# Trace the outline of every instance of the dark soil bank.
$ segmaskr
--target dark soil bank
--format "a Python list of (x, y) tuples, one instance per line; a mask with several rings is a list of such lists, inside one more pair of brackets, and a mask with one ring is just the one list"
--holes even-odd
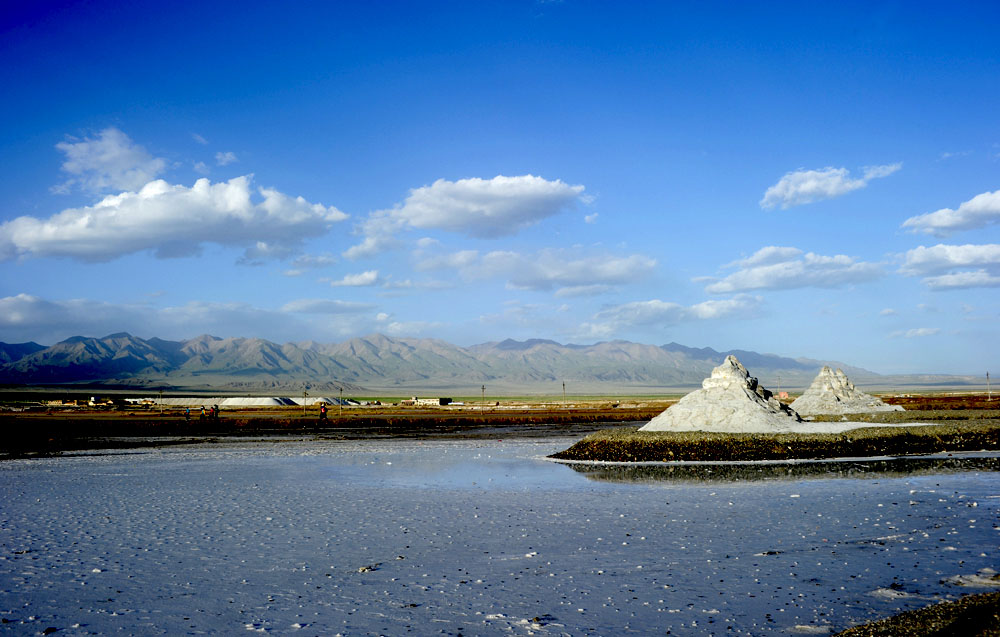
[(694, 432), (646, 432), (633, 429), (603, 430), (590, 435), (566, 450), (552, 455), (554, 459), (592, 461), (641, 462), (658, 461), (746, 461), (885, 456), (994, 449), (1000, 449), (1000, 419), (979, 419), (962, 422), (910, 427), (875, 427), (858, 429), (839, 434), (737, 434)]
[(617, 409), (594, 408), (588, 409), (463, 412), (407, 412), (331, 415), (325, 422), (313, 417), (273, 417), (226, 413), (218, 420), (202, 420), (196, 416), (189, 421), (175, 415), (160, 417), (147, 413), (127, 414), (41, 414), (0, 416), (0, 458), (53, 453), (72, 450), (130, 448), (192, 443), (243, 437), (306, 436), (311, 438), (341, 440), (351, 439), (444, 437), (461, 438), (502, 438), (562, 435), (581, 436), (616, 423), (634, 424), (646, 421), (659, 412), (639, 409)]

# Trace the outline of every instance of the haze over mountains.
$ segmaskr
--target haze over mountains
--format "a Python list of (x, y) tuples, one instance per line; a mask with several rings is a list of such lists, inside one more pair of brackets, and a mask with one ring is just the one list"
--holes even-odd
[(733, 354), (768, 387), (790, 389), (806, 387), (823, 365), (839, 367), (863, 384), (882, 386), (975, 382), (967, 377), (888, 377), (838, 362), (786, 357), (741, 350), (717, 351), (710, 348), (692, 348), (674, 343), (658, 346), (616, 340), (588, 345), (561, 344), (550, 340), (504, 341), (461, 347), (436, 339), (394, 338), (378, 334), (337, 343), (304, 342), (280, 344), (257, 338), (222, 338), (206, 335), (183, 341), (139, 338), (123, 332), (99, 338), (77, 336), (48, 347), (36, 343), (0, 344), (0, 383), (38, 385), (75, 383), (154, 388), (209, 389), (255, 392), (324, 391), (426, 393), (478, 394), (484, 384), (490, 393), (560, 394), (564, 381), (569, 393), (600, 393), (660, 391), (695, 387), (729, 354)]

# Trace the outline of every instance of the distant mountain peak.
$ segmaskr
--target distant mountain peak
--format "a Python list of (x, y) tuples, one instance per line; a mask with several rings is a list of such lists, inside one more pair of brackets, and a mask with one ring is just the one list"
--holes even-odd
[(202, 342), (214, 342), (224, 340), (221, 338), (213, 335), (207, 334), (203, 334), (184, 341), (185, 343)]
[(108, 335), (98, 340), (113, 340), (128, 339), (132, 339), (133, 337), (130, 333), (126, 332), (119, 332), (112, 334)]
[(547, 339), (530, 339), (523, 341), (519, 341), (508, 338), (494, 345), (496, 349), (508, 351), (518, 351), (527, 350), (540, 345), (544, 345), (563, 346), (555, 341)]

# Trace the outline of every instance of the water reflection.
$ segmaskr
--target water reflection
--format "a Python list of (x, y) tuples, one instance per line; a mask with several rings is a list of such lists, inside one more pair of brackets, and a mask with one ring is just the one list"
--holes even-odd
[(703, 463), (691, 464), (669, 463), (643, 464), (566, 463), (569, 467), (591, 480), (617, 483), (636, 482), (640, 483), (663, 482), (681, 483), (690, 482), (723, 482), (847, 478), (869, 479), (883, 477), (902, 477), (914, 475), (952, 473), (971, 471), (1000, 471), (1000, 457), (993, 455), (945, 456), (809, 461), (770, 463)]

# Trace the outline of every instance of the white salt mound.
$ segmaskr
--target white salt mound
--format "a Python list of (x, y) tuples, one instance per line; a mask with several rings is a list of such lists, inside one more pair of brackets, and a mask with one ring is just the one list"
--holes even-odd
[(282, 397), (228, 397), (217, 403), (222, 407), (254, 407), (277, 406), (286, 406), (294, 404), (290, 399)]
[(801, 415), (838, 414), (858, 413), (880, 411), (902, 411), (903, 407), (887, 404), (877, 398), (858, 390), (840, 368), (835, 371), (825, 365), (807, 390), (802, 396), (792, 402), (792, 408)]
[(690, 393), (639, 429), (645, 431), (695, 431), (737, 433), (776, 433), (799, 432), (809, 428), (804, 426), (797, 413), (773, 397), (771, 392), (760, 386), (758, 382), (734, 356), (730, 355), (702, 382), (702, 389)]

